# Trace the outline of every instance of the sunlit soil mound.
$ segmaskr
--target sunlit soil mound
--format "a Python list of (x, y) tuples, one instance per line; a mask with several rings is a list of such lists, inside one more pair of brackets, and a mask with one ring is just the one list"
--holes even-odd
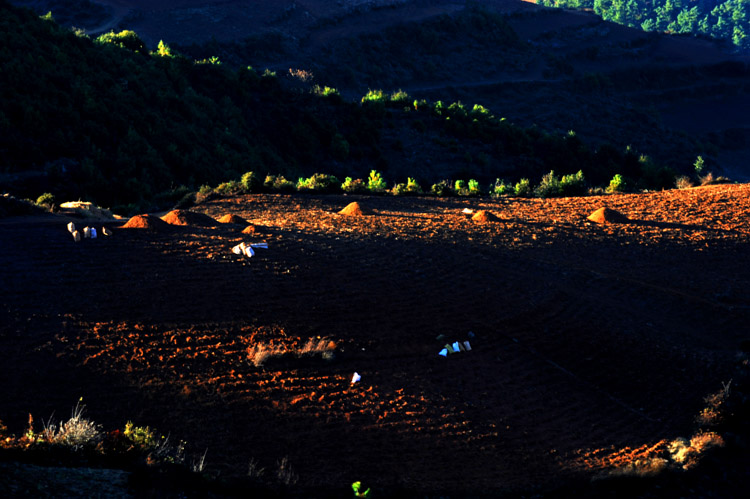
[(588, 220), (597, 223), (601, 224), (610, 223), (628, 223), (630, 220), (624, 215), (615, 210), (608, 208), (604, 207), (597, 210), (590, 215), (589, 214)]
[(223, 224), (234, 224), (246, 226), (249, 224), (245, 219), (235, 214), (226, 214), (217, 220)]
[(485, 210), (480, 210), (473, 214), (471, 218), (473, 222), (494, 222), (499, 221), (499, 218), (492, 213)]
[(262, 226), (251, 224), (250, 224), (242, 230), (243, 235), (244, 234), (260, 234), (264, 233), (264, 230)]
[(363, 216), (367, 213), (365, 209), (364, 211), (358, 202), (352, 202), (340, 211), (339, 210), (339, 214), (351, 216)]
[(186, 210), (174, 210), (161, 217), (164, 221), (172, 225), (211, 227), (215, 227), (217, 224), (216, 220), (207, 215)]
[(156, 230), (164, 230), (169, 228), (169, 224), (161, 219), (152, 215), (145, 214), (134, 216), (123, 225), (122, 228), (132, 228)]

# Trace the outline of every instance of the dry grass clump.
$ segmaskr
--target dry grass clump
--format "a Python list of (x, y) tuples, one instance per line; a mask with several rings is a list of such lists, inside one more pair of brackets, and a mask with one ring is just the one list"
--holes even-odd
[(249, 362), (256, 367), (260, 367), (270, 359), (274, 358), (291, 357), (298, 358), (319, 356), (324, 360), (332, 360), (334, 356), (334, 352), (336, 348), (336, 343), (326, 338), (311, 338), (303, 345), (297, 348), (282, 344), (274, 345), (260, 343), (247, 347), (247, 355)]
[(694, 187), (694, 183), (693, 182), (689, 177), (685, 176), (680, 176), (675, 179), (675, 187), (679, 189), (686, 189)]
[(723, 447), (725, 444), (723, 438), (718, 434), (714, 432), (699, 432), (692, 437), (689, 441), (683, 438), (676, 439), (671, 442), (669, 449), (671, 460), (676, 464), (687, 470), (697, 465), (702, 454), (709, 449), (717, 447)]
[(96, 446), (102, 439), (102, 435), (101, 427), (90, 420), (83, 417), (85, 406), (81, 404), (79, 400), (72, 412), (71, 418), (65, 422), (61, 422), (59, 426), (52, 424), (46, 424), (42, 434), (47, 443), (59, 444), (71, 447), (75, 449), (79, 449), (85, 446)]
[(291, 466), (289, 462), (288, 457), (284, 457), (278, 464), (277, 477), (278, 481), (283, 484), (288, 486), (296, 484), (298, 481), (299, 477), (294, 471)]
[(609, 476), (636, 476), (643, 477), (654, 476), (666, 470), (670, 465), (669, 460), (659, 457), (653, 457), (651, 458), (637, 459), (613, 470), (609, 474)]
[(722, 422), (723, 418), (723, 411), (725, 403), (729, 397), (732, 380), (727, 383), (722, 383), (722, 390), (719, 391), (704, 398), (704, 400), (707, 405), (699, 414), (696, 418), (696, 422), (702, 426), (715, 426)]

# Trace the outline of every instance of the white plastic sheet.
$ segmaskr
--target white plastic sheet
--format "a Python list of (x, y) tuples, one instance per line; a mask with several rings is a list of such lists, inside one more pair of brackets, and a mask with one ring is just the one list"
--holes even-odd
[(351, 382), (353, 384), (359, 382), (361, 379), (361, 377), (356, 371), (353, 375)]

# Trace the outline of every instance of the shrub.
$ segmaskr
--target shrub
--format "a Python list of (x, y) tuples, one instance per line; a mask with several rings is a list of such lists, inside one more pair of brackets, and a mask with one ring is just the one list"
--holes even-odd
[(229, 180), (231, 181), (224, 182), (218, 185), (213, 191), (217, 193), (223, 195), (232, 195), (240, 193), (244, 189), (241, 183), (235, 180)]
[(414, 178), (408, 177), (407, 180), (407, 189), (408, 189), (410, 193), (417, 194), (422, 194), (423, 192), (422, 188), (421, 187), (418, 182)]
[(55, 203), (55, 196), (48, 192), (44, 193), (38, 197), (35, 204), (41, 206), (45, 207), (50, 210), (54, 209)]
[(609, 184), (606, 189), (606, 192), (610, 193), (621, 192), (625, 192), (627, 188), (627, 185), (625, 180), (621, 174), (615, 174), (613, 178), (611, 179)]
[(387, 98), (386, 94), (381, 90), (374, 90), (370, 89), (365, 96), (362, 97), (361, 102), (364, 103), (379, 103), (383, 104), (386, 102)]
[(705, 168), (705, 161), (703, 157), (699, 155), (700, 156), (697, 156), (696, 160), (693, 165), (695, 171), (697, 175), (701, 175), (703, 172)]
[(675, 186), (679, 189), (685, 189), (689, 188), (694, 187), (694, 184), (690, 178), (686, 176), (678, 176), (675, 180)]
[(330, 87), (326, 86), (320, 87), (319, 85), (315, 85), (312, 90), (313, 94), (318, 96), (331, 98), (337, 100), (341, 100), (341, 96), (339, 91), (335, 88)]
[(507, 184), (503, 181), (498, 178), (495, 182), (490, 189), (490, 195), (494, 197), (506, 196), (513, 195), (515, 192), (513, 185)]
[(260, 178), (252, 171), (248, 171), (242, 175), (240, 183), (245, 192), (251, 193), (253, 192), (257, 192), (260, 190), (261, 184)]
[(583, 173), (580, 169), (576, 174), (563, 175), (560, 183), (561, 191), (561, 195), (566, 196), (581, 196), (586, 194), (586, 184)]
[(553, 170), (543, 176), (539, 185), (534, 190), (535, 196), (542, 198), (555, 197), (560, 195), (562, 191), (562, 187), (560, 179), (555, 174)]
[(443, 180), (431, 186), (430, 193), (439, 197), (447, 197), (455, 195), (455, 192), (452, 186), (452, 182), (448, 180)]
[(408, 194), (407, 189), (407, 185), (404, 183), (397, 183), (392, 187), (390, 191), (392, 195), (399, 196), (404, 196)]
[(350, 177), (346, 177), (344, 182), (342, 183), (341, 188), (344, 192), (351, 193), (363, 193), (367, 192), (367, 186), (363, 179), (353, 179)]
[(294, 182), (287, 180), (284, 176), (280, 175), (276, 176), (268, 175), (264, 182), (264, 188), (270, 191), (283, 192), (294, 192), (296, 189), (296, 185)]
[(467, 184), (468, 194), (470, 196), (476, 196), (480, 194), (481, 194), (478, 181), (474, 179), (470, 179)]
[(387, 190), (387, 185), (385, 181), (380, 174), (376, 170), (372, 170), (369, 176), (367, 186), (367, 190), (372, 193), (383, 193)]
[(341, 186), (341, 182), (334, 176), (319, 173), (315, 173), (314, 175), (306, 179), (302, 177), (298, 179), (297, 186), (297, 190), (300, 192), (308, 191), (319, 192), (335, 192), (339, 190)]
[(150, 450), (155, 448), (158, 443), (153, 431), (148, 427), (136, 427), (130, 420), (126, 424), (123, 434), (127, 438), (135, 445), (142, 450)]
[(423, 194), (422, 188), (417, 181), (413, 178), (409, 177), (407, 180), (407, 183), (401, 183), (397, 184), (391, 189), (391, 193), (395, 195), (419, 195)]
[[(79, 400), (72, 412), (71, 417), (68, 421), (61, 423), (59, 427), (53, 424), (46, 426), (43, 432), (43, 437), (47, 442), (59, 444), (71, 447), (77, 450), (86, 447), (94, 447), (102, 438), (102, 433), (99, 426), (93, 422), (83, 417), (83, 413), (85, 406), (81, 404), (81, 400)], [(33, 430), (31, 425), (32, 419), (29, 419), (30, 427), (27, 433), (27, 437), (34, 437)]]
[(94, 41), (101, 44), (112, 44), (138, 53), (149, 54), (145, 44), (135, 32), (130, 30), (124, 30), (116, 34), (114, 31), (100, 35)]
[(532, 190), (530, 182), (528, 178), (522, 178), (515, 184), (514, 188), (514, 192), (515, 196), (522, 197), (530, 197), (532, 193)]
[(404, 91), (399, 89), (399, 90), (392, 93), (389, 98), (390, 103), (397, 106), (408, 106), (409, 104), (410, 96)]
[(479, 184), (477, 180), (471, 179), (467, 182), (462, 180), (458, 180), (455, 182), (454, 189), (455, 193), (461, 196), (476, 196), (480, 194)]

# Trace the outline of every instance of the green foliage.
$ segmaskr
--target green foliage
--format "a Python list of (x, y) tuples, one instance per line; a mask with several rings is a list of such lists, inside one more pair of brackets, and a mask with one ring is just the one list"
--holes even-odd
[(361, 102), (364, 103), (380, 103), (384, 104), (387, 100), (387, 96), (385, 92), (379, 89), (375, 90), (369, 89), (366, 95), (362, 97)]
[(532, 190), (530, 182), (528, 178), (522, 178), (515, 184), (514, 188), (514, 192), (515, 196), (520, 197), (530, 197), (532, 193)]
[(750, 49), (750, 41), (747, 36), (750, 31), (750, 4), (745, 0), (706, 0), (695, 2), (676, 0), (540, 0), (536, 2), (551, 7), (592, 9), (605, 20), (641, 29), (645, 31), (656, 31), (709, 36), (730, 41), (735, 45), (743, 49)]
[(55, 205), (55, 197), (52, 193), (46, 192), (39, 196), (36, 200), (35, 204), (46, 207), (46, 208), (51, 210)]
[(413, 178), (409, 177), (407, 180), (407, 183), (400, 183), (396, 184), (392, 187), (391, 192), (394, 195), (400, 196), (409, 195), (419, 195), (423, 194), (423, 190), (417, 181)]
[(555, 175), (554, 170), (544, 175), (541, 180), (539, 185), (533, 190), (536, 197), (544, 198), (561, 196), (562, 192), (562, 185), (559, 177)]
[(493, 197), (510, 196), (515, 194), (515, 190), (513, 185), (502, 180), (498, 178), (495, 182), (490, 188), (490, 195)]
[(132, 51), (137, 53), (144, 54), (148, 53), (147, 47), (140, 37), (133, 31), (128, 30), (124, 30), (116, 34), (114, 31), (103, 34), (96, 38), (95, 42), (102, 44), (112, 44)]
[(431, 186), (430, 193), (436, 196), (441, 197), (448, 197), (457, 194), (453, 188), (453, 183), (448, 180), (443, 180), (436, 183)]
[(261, 183), (260, 179), (256, 173), (252, 171), (248, 171), (241, 176), (240, 183), (244, 191), (250, 193), (258, 192), (262, 184)]
[(480, 193), (479, 185), (478, 181), (474, 179), (470, 179), (468, 182), (463, 180), (457, 180), (454, 185), (453, 190), (457, 195), (462, 196), (478, 196)]
[(293, 181), (288, 180), (282, 175), (268, 175), (265, 179), (264, 184), (264, 188), (269, 191), (281, 192), (285, 192), (290, 193), (296, 191), (296, 185)]
[(696, 174), (701, 175), (703, 174), (705, 167), (705, 161), (703, 157), (699, 155), (696, 159), (695, 163), (693, 165)]
[(335, 88), (324, 86), (322, 87), (316, 84), (312, 89), (311, 92), (315, 95), (328, 98), (339, 102), (342, 100), (340, 92)]
[(563, 196), (582, 196), (586, 194), (587, 188), (583, 173), (580, 169), (576, 174), (563, 175), (563, 176), (560, 182), (561, 194)]
[(235, 195), (241, 193), (243, 190), (243, 185), (239, 182), (235, 180), (229, 180), (231, 181), (224, 182), (218, 185), (214, 190), (217, 194), (224, 195)]
[(606, 192), (610, 193), (625, 192), (627, 189), (627, 184), (625, 180), (621, 174), (615, 174), (609, 183), (606, 189)]
[(363, 179), (354, 179), (351, 177), (346, 177), (344, 182), (342, 183), (341, 188), (344, 192), (349, 193), (366, 193), (368, 189), (367, 190), (367, 185)]
[(158, 44), (157, 49), (153, 54), (162, 57), (174, 57), (172, 50), (167, 44), (160, 40)]
[(378, 194), (383, 193), (387, 190), (387, 185), (381, 174), (375, 170), (372, 170), (369, 175), (367, 185), (367, 189), (370, 193), (374, 193)]
[(147, 451), (154, 449), (158, 443), (153, 431), (148, 427), (136, 427), (131, 421), (127, 421), (123, 434), (127, 438), (139, 449)]
[(337, 192), (341, 187), (341, 183), (335, 176), (318, 173), (316, 173), (308, 178), (299, 178), (297, 185), (297, 191), (302, 192), (309, 191), (323, 193), (330, 193)]
[(372, 489), (368, 488), (362, 491), (363, 487), (360, 481), (355, 481), (357, 482), (352, 483), (352, 489), (354, 493), (354, 498), (369, 498), (370, 496), (371, 490)]
[(392, 93), (389, 98), (389, 102), (397, 106), (405, 106), (409, 105), (410, 96), (404, 91), (399, 89), (399, 90)]

